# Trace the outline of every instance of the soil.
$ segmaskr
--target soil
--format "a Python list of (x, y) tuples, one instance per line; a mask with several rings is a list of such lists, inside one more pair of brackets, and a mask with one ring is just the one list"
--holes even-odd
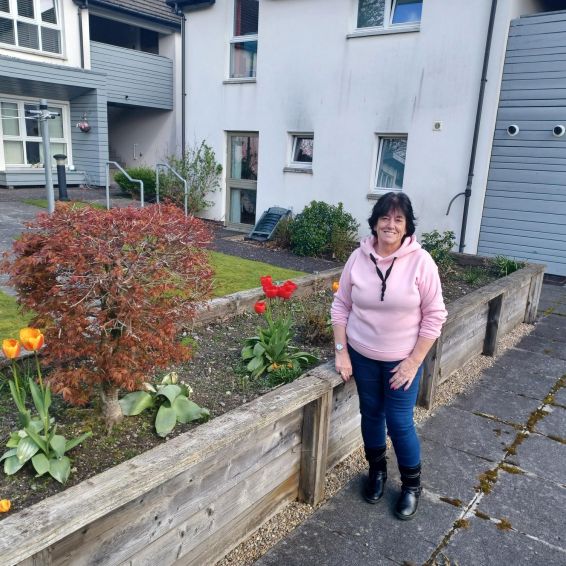
[[(155, 434), (153, 425), (155, 410), (148, 410), (136, 417), (127, 417), (107, 435), (100, 414), (100, 409), (96, 402), (84, 408), (70, 407), (57, 397), (53, 402), (52, 413), (58, 424), (58, 433), (69, 439), (91, 429), (93, 436), (69, 453), (72, 463), (72, 474), (64, 487), (49, 476), (36, 478), (29, 464), (12, 476), (0, 475), (0, 499), (10, 499), (12, 504), (11, 512), (0, 515), (0, 519), (42, 500), (166, 441)], [(208, 408), (213, 418), (254, 399), (276, 386), (264, 378), (250, 380), (240, 359), (243, 338), (255, 335), (257, 326), (262, 320), (254, 313), (246, 313), (228, 321), (211, 324), (193, 331), (185, 331), (186, 339), (193, 345), (194, 358), (185, 365), (168, 369), (177, 371), (181, 381), (189, 384), (193, 390), (192, 399), (200, 405)], [(315, 294), (316, 300), (292, 300), (296, 327), (294, 344), (318, 357), (322, 364), (334, 355), (330, 333), (324, 336), (325, 323), (332, 296), (329, 289), (321, 289)], [(237, 255), (311, 272), (318, 271), (321, 266), (335, 267), (341, 264), (326, 260), (311, 260), (310, 269), (300, 268), (296, 262), (301, 261), (306, 267), (308, 258), (297, 258), (291, 254), (283, 255), (266, 247), (239, 241)], [(465, 282), (466, 269), (456, 266), (442, 277), (445, 301), (450, 302), (496, 278), (484, 269), (477, 281)], [(3, 445), (12, 431), (18, 430), (17, 416), (5, 378), (0, 378), (0, 440)], [(184, 433), (199, 424), (177, 425), (169, 437)], [(316, 321), (315, 326), (306, 322), (309, 316)], [(313, 344), (311, 338), (318, 334), (318, 343)], [(229, 254), (227, 246), (216, 247)], [(279, 261), (272, 261), (276, 255)]]

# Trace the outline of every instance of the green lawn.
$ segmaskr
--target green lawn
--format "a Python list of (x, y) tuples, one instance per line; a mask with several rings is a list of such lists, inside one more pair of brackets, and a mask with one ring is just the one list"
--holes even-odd
[[(214, 296), (218, 297), (238, 291), (259, 287), (260, 283), (259, 278), (264, 275), (271, 275), (275, 281), (295, 278), (305, 273), (275, 267), (261, 262), (248, 260), (215, 252), (210, 252), (211, 260), (215, 270)], [(18, 338), (19, 329), (27, 325), (32, 315), (21, 316), (14, 297), (7, 295), (0, 290), (0, 341), (7, 338)]]

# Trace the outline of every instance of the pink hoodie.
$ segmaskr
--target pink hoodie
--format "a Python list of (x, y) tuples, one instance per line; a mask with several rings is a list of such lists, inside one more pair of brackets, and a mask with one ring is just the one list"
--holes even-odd
[[(375, 240), (373, 235), (362, 240), (360, 247), (352, 253), (345, 266), (340, 279), (339, 289), (334, 298), (331, 313), (333, 325), (346, 327), (348, 342), (357, 352), (369, 358), (384, 361), (396, 361), (405, 359), (411, 354), (419, 336), (434, 339), (439, 336), (447, 314), (442, 296), (441, 285), (436, 265), (428, 252), (422, 249), (414, 236), (407, 238), (395, 253), (385, 258), (378, 256), (373, 247)], [(396, 256), (395, 262), (387, 279), (384, 300), (381, 301), (382, 283), (370, 258), (370, 252), (375, 257), (378, 267), (384, 276)]]

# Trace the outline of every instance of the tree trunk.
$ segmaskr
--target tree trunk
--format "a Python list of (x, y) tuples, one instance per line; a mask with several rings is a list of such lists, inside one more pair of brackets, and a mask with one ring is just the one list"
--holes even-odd
[(110, 384), (104, 384), (101, 390), (102, 410), (105, 423), (108, 432), (110, 432), (115, 424), (118, 424), (123, 418), (123, 414), (118, 401), (119, 388), (116, 387)]

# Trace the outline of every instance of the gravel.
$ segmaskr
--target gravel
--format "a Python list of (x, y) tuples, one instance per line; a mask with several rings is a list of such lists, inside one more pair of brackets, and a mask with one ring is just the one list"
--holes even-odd
[[(286, 506), (249, 537), (218, 562), (216, 566), (247, 566), (252, 564), (311, 515), (316, 510), (312, 506), (297, 502), (292, 502)], [(432, 410), (427, 410), (417, 407), (415, 413), (415, 422), (421, 423), (433, 415), (436, 408), (450, 403), (474, 384), (485, 370), (493, 365), (507, 349), (514, 346), (535, 327), (528, 324), (521, 324), (501, 339), (499, 353), (494, 357), (479, 355), (453, 374), (438, 388)], [(359, 448), (348, 457), (337, 465), (326, 474), (326, 497), (318, 506), (322, 505), (331, 498), (347, 483), (366, 469), (366, 463), (363, 452), (363, 448)]]

